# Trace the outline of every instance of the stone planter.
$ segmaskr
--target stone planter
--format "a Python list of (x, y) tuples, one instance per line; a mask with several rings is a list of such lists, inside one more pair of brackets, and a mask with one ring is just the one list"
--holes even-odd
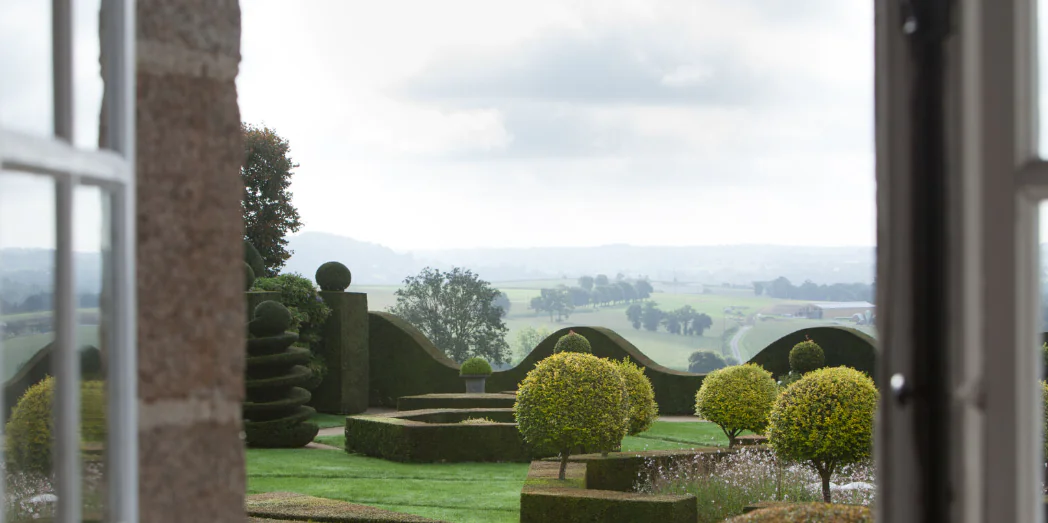
[(461, 375), (462, 379), (465, 381), (467, 393), (485, 393), (485, 382), (488, 375)]

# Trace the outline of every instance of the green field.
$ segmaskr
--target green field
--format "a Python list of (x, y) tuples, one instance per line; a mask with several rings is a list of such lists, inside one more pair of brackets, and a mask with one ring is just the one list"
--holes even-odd
[[(573, 280), (539, 280), (535, 281), (499, 283), (495, 285), (510, 298), (511, 307), (505, 321), (510, 331), (507, 340), (513, 345), (517, 332), (529, 326), (537, 328), (544, 327), (552, 331), (571, 326), (601, 326), (614, 330), (660, 364), (673, 369), (686, 370), (688, 357), (694, 351), (703, 349), (721, 352), (723, 330), (740, 324), (735, 320), (727, 318), (723, 311), (729, 306), (744, 307), (746, 315), (752, 315), (774, 305), (795, 302), (753, 295), (752, 290), (720, 287), (711, 287), (712, 294), (684, 294), (654, 293), (651, 298), (665, 311), (689, 305), (699, 312), (708, 314), (713, 320), (713, 326), (701, 336), (683, 336), (670, 334), (661, 329), (656, 332), (634, 329), (625, 316), (626, 304), (595, 310), (588, 308), (577, 309), (567, 320), (550, 322), (548, 315), (538, 315), (528, 309), (528, 304), (541, 288), (563, 284), (574, 284)], [(811, 320), (785, 319), (781, 321), (757, 322), (740, 340), (739, 348), (744, 359), (748, 359), (772, 342), (789, 333), (807, 327), (835, 324), (833, 320)], [(394, 294), (397, 286), (363, 286), (351, 288), (357, 292), (367, 292), (370, 310), (385, 310), (396, 302)], [(514, 362), (519, 359), (515, 353)]]

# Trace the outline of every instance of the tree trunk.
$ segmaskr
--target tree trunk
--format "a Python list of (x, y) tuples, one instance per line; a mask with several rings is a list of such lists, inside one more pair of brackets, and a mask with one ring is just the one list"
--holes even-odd
[(823, 496), (824, 502), (829, 503), (831, 502), (831, 495), (830, 486), (831, 472), (829, 468), (819, 471), (822, 482), (822, 486)]
[(565, 480), (566, 473), (566, 469), (568, 462), (569, 455), (569, 451), (565, 450), (561, 452), (561, 460), (559, 472), (559, 480)]

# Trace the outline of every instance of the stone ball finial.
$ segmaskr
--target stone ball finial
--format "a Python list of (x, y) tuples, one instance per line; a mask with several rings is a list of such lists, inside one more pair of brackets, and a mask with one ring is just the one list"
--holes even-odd
[(282, 333), (292, 326), (293, 320), (290, 311), (283, 305), (278, 302), (271, 300), (267, 300), (258, 304), (254, 310), (253, 314), (254, 318), (249, 324), (249, 331), (254, 335), (259, 337), (274, 336)]
[(342, 263), (335, 261), (330, 261), (321, 265), (317, 270), (315, 276), (315, 280), (322, 291), (343, 291), (350, 286), (352, 278), (351, 271)]

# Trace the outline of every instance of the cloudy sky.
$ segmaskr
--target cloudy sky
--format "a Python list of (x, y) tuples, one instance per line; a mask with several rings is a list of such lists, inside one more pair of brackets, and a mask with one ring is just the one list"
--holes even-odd
[[(875, 244), (872, 2), (749, 0), (451, 1), (243, 0), (242, 68), (237, 82), (244, 121), (270, 126), (290, 141), (297, 168), (292, 191), (307, 231), (331, 232), (402, 249), (627, 244), (678, 245), (757, 243), (809, 245), (871, 245)], [(21, 51), (0, 54), (0, 79), (17, 73), (22, 82), (0, 82), (0, 123), (26, 131), (46, 134), (50, 122), (47, 5), (36, 0), (6, 0), (0, 22), (0, 48)], [(98, 79), (97, 0), (77, 3), (78, 144), (95, 143), (101, 83)], [(47, 242), (46, 226), (10, 227), (13, 219), (47, 207), (48, 187), (7, 178), (0, 187), (0, 217), (7, 245)], [(97, 213), (84, 211), (81, 222), (88, 231), (97, 223)], [(85, 195), (84, 201), (97, 208), (97, 195)]]

